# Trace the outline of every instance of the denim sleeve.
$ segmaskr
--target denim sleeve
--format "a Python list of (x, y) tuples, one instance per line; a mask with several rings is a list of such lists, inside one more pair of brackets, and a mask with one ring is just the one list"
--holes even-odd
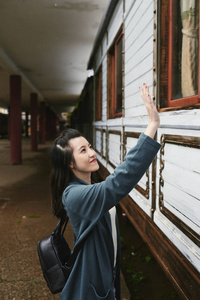
[(144, 134), (141, 134), (136, 146), (131, 149), (125, 157), (125, 161), (118, 166), (111, 175), (108, 176), (105, 181), (91, 185), (87, 184), (73, 184), (67, 187), (63, 194), (63, 204), (69, 217), (73, 218), (73, 227), (79, 231), (79, 234), (91, 225), (94, 226), (103, 215), (112, 207), (119, 203), (132, 190), (142, 177), (151, 164), (160, 148), (160, 144)]

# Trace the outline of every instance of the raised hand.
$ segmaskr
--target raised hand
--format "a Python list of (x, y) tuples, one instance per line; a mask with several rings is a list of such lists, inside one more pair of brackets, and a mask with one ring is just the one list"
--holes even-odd
[(155, 134), (160, 123), (160, 119), (159, 114), (152, 100), (149, 92), (149, 88), (147, 84), (145, 83), (144, 83), (142, 88), (141, 86), (139, 87), (142, 99), (143, 99), (145, 105), (149, 118), (149, 123), (144, 133), (147, 135), (148, 135), (153, 138), (154, 138)]

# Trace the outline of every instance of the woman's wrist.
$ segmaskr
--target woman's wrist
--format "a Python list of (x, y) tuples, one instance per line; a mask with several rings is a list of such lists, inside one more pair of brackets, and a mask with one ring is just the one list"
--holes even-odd
[(153, 139), (154, 139), (155, 135), (160, 123), (159, 121), (150, 121), (144, 133), (146, 135), (147, 135)]

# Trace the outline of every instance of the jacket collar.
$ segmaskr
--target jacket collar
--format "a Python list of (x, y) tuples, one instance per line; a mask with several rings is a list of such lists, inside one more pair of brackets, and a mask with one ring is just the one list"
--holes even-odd
[[(90, 185), (88, 183), (81, 179), (75, 176), (71, 179), (71, 180), (68, 185), (71, 186), (69, 185), (79, 184)], [(93, 180), (92, 183), (93, 184), (94, 184)]]

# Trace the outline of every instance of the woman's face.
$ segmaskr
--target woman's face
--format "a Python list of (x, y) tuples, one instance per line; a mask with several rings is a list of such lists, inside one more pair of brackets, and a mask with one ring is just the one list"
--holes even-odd
[(69, 143), (73, 150), (73, 155), (75, 163), (72, 162), (70, 166), (75, 174), (80, 176), (82, 173), (82, 175), (96, 171), (99, 169), (99, 165), (98, 165), (96, 152), (94, 151), (92, 147), (89, 143), (83, 136), (71, 139)]

